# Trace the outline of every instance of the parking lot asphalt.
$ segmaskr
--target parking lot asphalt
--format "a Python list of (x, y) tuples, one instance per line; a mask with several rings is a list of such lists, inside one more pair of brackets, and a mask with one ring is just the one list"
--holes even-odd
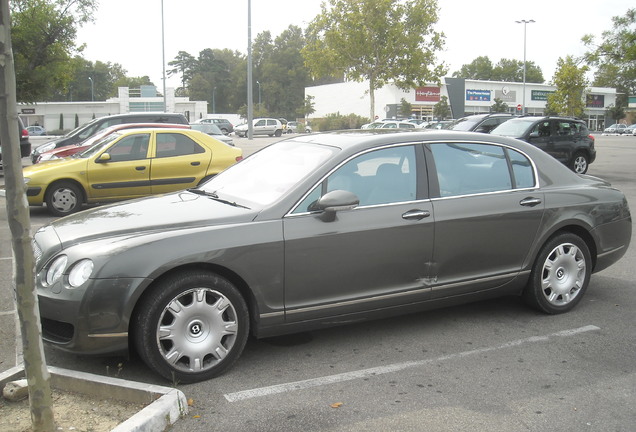
[[(73, 356), (45, 348), (49, 365), (154, 384), (177, 386), (193, 402), (188, 415), (173, 426), (172, 431), (382, 431), (390, 429), (404, 431), (633, 431), (636, 418), (636, 332), (632, 329), (636, 316), (636, 229), (628, 253), (619, 263), (593, 276), (584, 300), (570, 313), (554, 316), (543, 315), (523, 306), (517, 298), (506, 298), (384, 320), (262, 340), (250, 340), (241, 359), (227, 374), (209, 381), (190, 385), (169, 384), (148, 370), (138, 358)], [(596, 136), (597, 158), (588, 173), (608, 180), (625, 193), (634, 213), (636, 206), (636, 137)], [(4, 199), (0, 196), (0, 335), (5, 345), (0, 352), (0, 372), (13, 367), (21, 359), (11, 287), (12, 262)], [(32, 231), (53, 219), (40, 207), (31, 209)], [(250, 151), (269, 143), (269, 138), (255, 138), (254, 142), (234, 141)]]

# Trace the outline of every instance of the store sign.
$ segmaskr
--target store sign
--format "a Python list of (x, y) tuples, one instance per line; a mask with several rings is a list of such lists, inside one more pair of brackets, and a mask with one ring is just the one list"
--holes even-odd
[(487, 90), (473, 90), (469, 89), (467, 90), (466, 91), (466, 100), (469, 101), (490, 101), (491, 99), (491, 91)]
[(508, 86), (504, 86), (501, 90), (495, 90), (495, 99), (499, 99), (503, 102), (516, 102), (516, 91), (511, 91)]
[(531, 100), (536, 101), (547, 101), (548, 97), (548, 95), (554, 93), (554, 91), (536, 90), (532, 90), (531, 93)]
[(586, 107), (591, 108), (604, 108), (605, 104), (604, 103), (604, 95), (600, 95), (588, 94), (586, 96)]
[(416, 101), (421, 101), (438, 102), (440, 101), (441, 91), (439, 87), (420, 87), (416, 89)]
[(22, 108), (21, 111), (22, 114), (35, 114), (35, 108)]

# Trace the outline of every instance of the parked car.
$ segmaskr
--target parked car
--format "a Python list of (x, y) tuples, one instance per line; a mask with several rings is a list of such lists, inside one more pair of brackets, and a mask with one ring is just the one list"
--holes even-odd
[[(253, 135), (262, 135), (275, 136), (280, 137), (283, 132), (283, 126), (280, 120), (271, 118), (257, 118), (253, 120)], [(248, 124), (242, 124), (235, 127), (235, 132), (237, 136), (242, 137), (246, 137), (248, 133)]]
[(490, 133), (491, 131), (502, 123), (514, 117), (512, 114), (500, 113), (493, 113), (491, 114), (479, 114), (463, 117), (454, 121), (445, 128), (446, 129), (460, 131), (471, 131), (485, 133)]
[(87, 139), (79, 143), (61, 147), (41, 153), (35, 163), (45, 162), (49, 160), (58, 159), (71, 156), (87, 149), (94, 145), (113, 132), (127, 129), (142, 128), (175, 128), (190, 129), (189, 125), (165, 123), (125, 123), (108, 127), (104, 129)]
[(27, 187), (27, 198), (30, 205), (39, 206), (46, 204), (48, 211), (57, 216), (64, 216), (80, 210), (83, 203), (97, 203), (138, 197), (174, 191), (196, 186), (243, 158), (241, 150), (227, 145), (201, 132), (185, 129), (146, 129), (142, 128), (113, 132), (83, 152), (75, 154), (72, 158), (53, 160), (25, 167), (23, 173)]
[(31, 125), (26, 128), (30, 136), (37, 136), (46, 135), (46, 130), (42, 126), (36, 125)]
[(636, 135), (636, 123), (629, 126), (624, 130), (623, 134), (626, 135)]
[(584, 121), (568, 117), (519, 117), (506, 121), (490, 132), (491, 134), (516, 138), (529, 142), (551, 155), (577, 173), (582, 174), (586, 173), (589, 166), (596, 159), (595, 139), (590, 133)]
[(288, 121), (286, 129), (286, 133), (290, 134), (293, 133), (300, 133), (302, 132), (307, 133), (311, 133), (312, 131), (311, 127), (308, 125), (304, 123), (300, 123), (295, 121)]
[(361, 125), (360, 128), (361, 129), (370, 129), (375, 128), (382, 124), (382, 121), (375, 121), (373, 122)]
[(378, 129), (412, 129), (416, 128), (416, 124), (405, 121), (383, 121), (373, 127), (373, 128)]
[[(21, 157), (26, 157), (30, 155), (31, 149), (31, 142), (30, 142), (28, 130), (25, 128), (21, 118), (18, 117), (18, 135), (20, 138), (20, 149)], [(1, 147), (0, 150), (0, 171), (3, 171), (2, 154)]]
[(600, 178), (577, 175), (538, 148), (522, 141), (491, 135), (449, 131), (351, 130), (291, 137), (268, 146), (195, 188), (93, 209), (52, 222), (35, 233), (36, 270), (43, 339), (48, 344), (68, 352), (105, 354), (135, 349), (150, 368), (172, 382), (186, 383), (208, 379), (226, 371), (239, 357), (250, 333), (260, 338), (469, 302), (505, 295), (518, 295), (540, 311), (554, 315), (572, 310), (583, 297), (594, 273), (605, 269), (625, 255), (631, 238), (632, 219), (625, 195)]
[(197, 130), (202, 132), (229, 145), (234, 146), (233, 139), (229, 136), (225, 134), (218, 128), (216, 124), (212, 123), (194, 123), (190, 125), (193, 130)]
[(34, 149), (31, 153), (32, 162), (35, 164), (40, 154), (55, 148), (78, 143), (90, 137), (101, 130), (114, 125), (125, 123), (166, 123), (189, 124), (187, 119), (183, 114), (175, 113), (163, 113), (138, 112), (134, 113), (119, 114), (97, 118), (88, 123), (73, 130), (61, 138), (50, 141)]
[(222, 118), (205, 118), (207, 119), (202, 119), (194, 123), (208, 124), (212, 124), (216, 126), (221, 130), (223, 134), (227, 135), (234, 131), (234, 127), (230, 121), (226, 119)]
[(627, 125), (623, 124), (614, 124), (604, 129), (603, 134), (620, 135), (621, 135), (626, 131), (627, 127)]
[(426, 124), (423, 128), (423, 129), (428, 130), (436, 130), (447, 129), (453, 122), (453, 120), (441, 120), (437, 121), (433, 121)]

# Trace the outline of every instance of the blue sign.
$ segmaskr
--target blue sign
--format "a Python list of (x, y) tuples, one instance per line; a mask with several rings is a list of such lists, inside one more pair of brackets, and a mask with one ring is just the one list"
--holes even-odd
[(491, 91), (487, 90), (466, 90), (466, 100), (469, 101), (490, 101), (491, 99)]

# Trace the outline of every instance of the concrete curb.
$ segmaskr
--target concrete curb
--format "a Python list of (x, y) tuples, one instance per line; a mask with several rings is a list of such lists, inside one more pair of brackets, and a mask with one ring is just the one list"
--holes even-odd
[[(51, 386), (63, 390), (105, 398), (110, 398), (132, 403), (147, 404), (143, 409), (124, 422), (115, 427), (111, 432), (151, 432), (164, 430), (186, 414), (188, 410), (187, 401), (184, 394), (178, 389), (108, 377), (49, 366), (48, 368), (51, 375)], [(0, 373), (0, 389), (8, 382), (24, 378), (24, 366), (18, 366)]]

